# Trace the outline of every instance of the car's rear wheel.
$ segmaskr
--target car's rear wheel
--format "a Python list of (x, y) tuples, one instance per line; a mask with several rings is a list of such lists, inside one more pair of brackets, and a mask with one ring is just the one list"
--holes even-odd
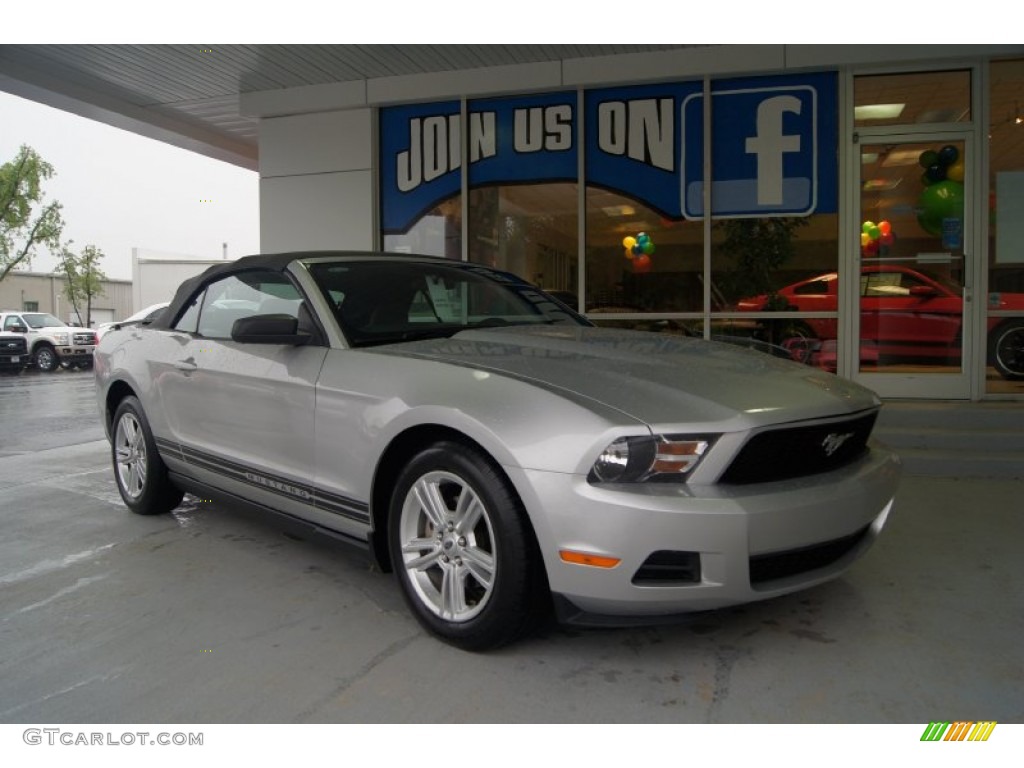
[(60, 366), (60, 360), (54, 348), (46, 344), (37, 348), (35, 355), (35, 363), (37, 368), (42, 372), (51, 373), (57, 370)]
[(437, 443), (415, 456), (398, 478), (389, 509), (389, 543), (392, 562), (404, 595), (417, 620), (427, 629), (447, 642), (467, 650), (484, 650), (510, 642), (529, 629), (545, 601), (536, 598), (541, 582), (533, 537), (520, 502), (499, 469), (475, 449), (451, 440)]
[(1024, 380), (1024, 321), (1018, 320), (1013, 320), (996, 328), (992, 335), (991, 359), (994, 366), (1002, 377), (1009, 380)]
[(114, 471), (119, 491), (125, 504), (135, 513), (145, 515), (154, 515), (168, 512), (180, 504), (184, 494), (170, 482), (166, 466), (160, 458), (149, 426), (138, 399), (129, 395), (121, 401), (114, 415), (111, 446)]

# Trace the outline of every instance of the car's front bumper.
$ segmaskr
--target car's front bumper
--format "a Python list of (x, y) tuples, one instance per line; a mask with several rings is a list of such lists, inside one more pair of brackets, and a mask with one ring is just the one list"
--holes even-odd
[[(609, 623), (597, 617), (618, 617), (613, 623), (634, 623), (652, 617), (699, 611), (764, 599), (809, 587), (836, 577), (869, 548), (889, 517), (900, 472), (899, 460), (890, 452), (875, 445), (858, 462), (836, 471), (793, 480), (737, 486), (702, 486), (655, 484), (597, 487), (581, 476), (535, 471), (512, 473), (531, 516), (544, 559), (551, 588), (564, 618), (578, 614), (579, 623)], [(654, 552), (699, 553), (699, 574), (693, 582), (667, 581), (634, 583), (635, 575)], [(603, 568), (564, 562), (558, 553), (564, 549), (621, 559), (614, 568)], [(760, 575), (751, 580), (752, 558)]]
[(56, 351), (62, 362), (92, 361), (94, 354), (95, 346), (66, 345), (57, 347)]

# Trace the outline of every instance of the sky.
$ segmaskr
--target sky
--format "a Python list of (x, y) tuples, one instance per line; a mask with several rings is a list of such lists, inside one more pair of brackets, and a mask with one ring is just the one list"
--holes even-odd
[[(72, 240), (71, 250), (79, 253), (85, 245), (94, 245), (104, 252), (100, 266), (109, 278), (131, 279), (132, 248), (187, 254), (216, 259), (222, 258), (222, 244), (227, 242), (229, 259), (259, 252), (258, 173), (11, 95), (0, 91), (0, 165), (13, 159), (23, 143), (33, 148), (54, 168), (55, 175), (43, 185), (47, 200), (58, 200), (63, 206), (64, 240)], [(43, 255), (33, 260), (31, 271), (50, 272), (56, 265), (56, 259)]]

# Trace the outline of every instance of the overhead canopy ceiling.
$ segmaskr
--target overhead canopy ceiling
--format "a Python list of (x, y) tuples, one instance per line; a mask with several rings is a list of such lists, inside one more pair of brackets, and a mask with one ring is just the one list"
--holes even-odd
[(0, 89), (5, 91), (247, 167), (257, 168), (257, 118), (243, 116), (238, 105), (242, 94), (378, 78), (661, 51), (705, 46), (673, 45), (228, 45), (206, 48), (195, 45), (6, 45), (0, 46)]

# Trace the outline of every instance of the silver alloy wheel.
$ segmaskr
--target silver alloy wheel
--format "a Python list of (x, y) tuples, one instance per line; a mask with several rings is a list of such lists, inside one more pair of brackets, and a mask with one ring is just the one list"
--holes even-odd
[(407, 494), (401, 511), (399, 533), (403, 562), (410, 584), (424, 607), (444, 621), (459, 623), (471, 620), (482, 611), (493, 593), (498, 554), (489, 513), (475, 490), (459, 476), (445, 471), (432, 471), (421, 476), (412, 486)]
[(119, 484), (126, 494), (133, 500), (138, 499), (146, 489), (147, 453), (145, 437), (137, 417), (129, 412), (125, 412), (118, 422), (115, 432), (114, 445), (116, 453), (116, 468)]
[(43, 372), (54, 372), (59, 366), (59, 359), (53, 349), (48, 346), (42, 346), (37, 350), (35, 358), (38, 369)]

